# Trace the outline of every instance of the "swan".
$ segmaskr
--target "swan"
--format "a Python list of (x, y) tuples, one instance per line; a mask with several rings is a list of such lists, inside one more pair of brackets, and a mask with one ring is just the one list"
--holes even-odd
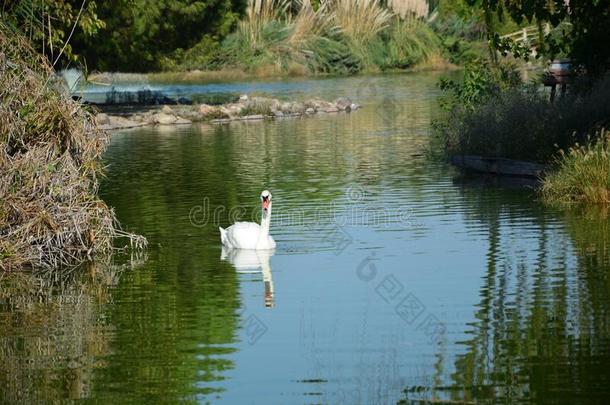
[(269, 233), (272, 205), (272, 195), (268, 190), (264, 190), (260, 196), (262, 208), (262, 219), (260, 225), (253, 222), (237, 222), (226, 229), (219, 227), (222, 244), (228, 248), (240, 249), (263, 250), (268, 250), (276, 248), (276, 243)]

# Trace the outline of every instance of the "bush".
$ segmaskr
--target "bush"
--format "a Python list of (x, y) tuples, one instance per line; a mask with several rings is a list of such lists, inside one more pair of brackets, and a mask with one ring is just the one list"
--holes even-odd
[(402, 20), (395, 18), (389, 28), (382, 33), (381, 36), (384, 46), (385, 56), (384, 60), (379, 64), (382, 69), (399, 69), (411, 67), (441, 53), (442, 45), (439, 38), (430, 27), (419, 19), (409, 18)]
[(577, 144), (566, 151), (561, 151), (555, 160), (556, 170), (545, 177), (541, 191), (544, 200), (553, 203), (570, 203), (577, 202), (610, 204), (610, 137), (608, 132), (602, 131), (589, 142), (582, 146)]
[(484, 65), (466, 69), (464, 82), (460, 84), (445, 81), (441, 86), (451, 92), (445, 97), (444, 104), (448, 111), (445, 117), (434, 123), (435, 135), (443, 144), (447, 154), (472, 154), (490, 157), (500, 157), (541, 162), (550, 162), (559, 149), (565, 149), (585, 140), (587, 135), (608, 124), (610, 117), (610, 78), (600, 82), (588, 93), (574, 93), (561, 98), (553, 105), (549, 103), (548, 96), (541, 92), (539, 86), (520, 84), (511, 69), (503, 68), (495, 72)]

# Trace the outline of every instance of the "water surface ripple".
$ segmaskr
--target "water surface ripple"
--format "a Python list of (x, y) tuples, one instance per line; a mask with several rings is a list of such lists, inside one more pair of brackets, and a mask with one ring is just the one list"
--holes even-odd
[[(595, 209), (565, 212), (542, 207), (532, 190), (511, 179), (507, 181), (474, 176), (461, 177), (446, 165), (427, 159), (431, 120), (437, 113), (437, 74), (406, 75), (251, 84), (248, 90), (288, 98), (348, 96), (364, 107), (355, 113), (273, 121), (142, 129), (115, 134), (104, 159), (108, 169), (101, 191), (127, 229), (146, 235), (150, 243), (147, 261), (127, 270), (111, 273), (94, 266), (63, 280), (52, 295), (34, 301), (21, 294), (0, 297), (2, 364), (0, 402), (48, 400), (62, 398), (136, 402), (151, 401), (252, 404), (344, 404), (445, 403), (602, 404), (610, 393), (608, 224), (607, 212)], [(279, 246), (272, 255), (222, 255), (217, 228), (239, 219), (259, 219), (259, 192), (267, 187), (274, 193), (271, 231)]]

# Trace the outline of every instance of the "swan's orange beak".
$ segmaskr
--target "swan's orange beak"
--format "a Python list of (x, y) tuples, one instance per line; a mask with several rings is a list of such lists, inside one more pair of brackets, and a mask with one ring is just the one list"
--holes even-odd
[(270, 202), (268, 199), (264, 199), (262, 202), (262, 208), (266, 210), (269, 208)]

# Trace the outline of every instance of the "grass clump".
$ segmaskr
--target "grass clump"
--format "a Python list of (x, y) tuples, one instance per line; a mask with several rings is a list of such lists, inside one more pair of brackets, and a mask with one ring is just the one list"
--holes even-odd
[(412, 18), (401, 19), (397, 18), (393, 18), (391, 23), (387, 29), (380, 35), (382, 43), (383, 59), (378, 64), (382, 70), (397, 69), (404, 69), (412, 67), (416, 65), (424, 64), (428, 61), (439, 60), (443, 60), (442, 51), (442, 44), (439, 37), (428, 24), (424, 22), (420, 19)]
[(240, 116), (244, 116), (259, 115), (268, 116), (272, 115), (272, 106), (271, 101), (263, 99), (254, 98), (246, 103), (246, 104), (240, 112)]
[(610, 134), (606, 131), (602, 131), (591, 141), (584, 145), (577, 144), (566, 151), (561, 151), (555, 159), (556, 170), (545, 177), (541, 191), (544, 200), (551, 203), (575, 203), (579, 202), (605, 204), (610, 203)]
[(54, 82), (52, 69), (44, 59), (31, 49), (26, 39), (0, 24), (0, 139), (0, 270), (12, 270), (27, 267), (55, 269), (59, 266), (75, 264), (91, 258), (96, 254), (111, 252), (113, 237), (127, 236), (140, 245), (145, 244), (145, 239), (121, 232), (113, 212), (97, 195), (98, 181), (101, 171), (100, 161), (107, 139), (106, 133), (97, 128), (92, 116), (87, 112)]

